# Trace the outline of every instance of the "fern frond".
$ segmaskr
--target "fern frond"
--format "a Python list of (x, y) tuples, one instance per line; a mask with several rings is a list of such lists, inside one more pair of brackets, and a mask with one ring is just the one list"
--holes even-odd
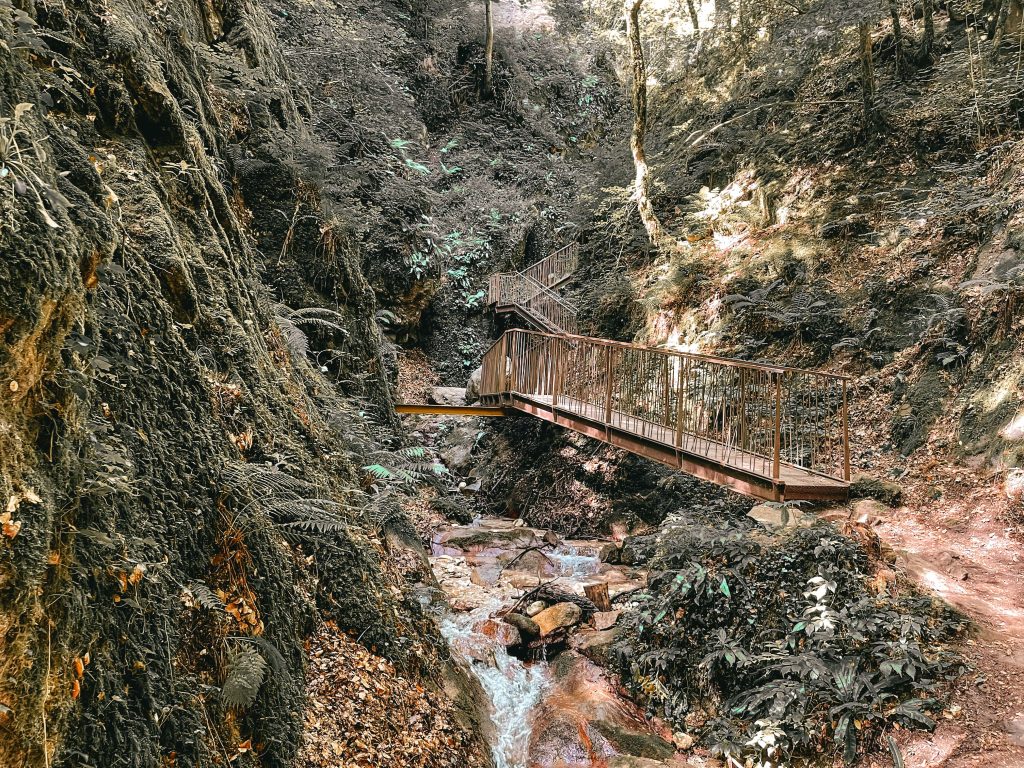
[(281, 330), (292, 357), (303, 358), (309, 351), (309, 338), (299, 326), (309, 326), (321, 328), (333, 332), (349, 335), (343, 324), (345, 317), (332, 309), (320, 307), (309, 307), (293, 309), (284, 304), (279, 303), (272, 305), (275, 321)]
[(412, 446), (395, 451), (395, 455), (411, 459), (424, 459), (427, 455), (427, 451), (425, 447), (421, 446)]
[(253, 496), (273, 496), (283, 494), (295, 496), (314, 496), (317, 490), (311, 483), (276, 469), (262, 465), (242, 462), (235, 462), (226, 466), (221, 473), (225, 481), (235, 489), (244, 491)]
[(380, 464), (365, 465), (362, 469), (377, 479), (388, 481), (396, 478), (396, 472)]
[(322, 534), (331, 533), (343, 533), (348, 531), (348, 525), (340, 521), (327, 519), (306, 519), (287, 522), (278, 524), (278, 527), (288, 531), (301, 531), (301, 532)]
[(304, 359), (309, 351), (309, 340), (305, 333), (293, 322), (289, 318), (277, 317), (275, 319), (282, 333), (286, 345), (293, 358), (300, 359)]
[(223, 611), (225, 608), (223, 601), (202, 581), (197, 580), (190, 583), (187, 588), (193, 597), (200, 606), (209, 610), (216, 610)]
[(263, 636), (255, 636), (253, 637), (237, 637), (236, 640), (254, 644), (259, 650), (264, 659), (268, 662), (271, 669), (276, 675), (283, 676), (287, 676), (288, 672), (287, 663), (275, 644)]
[(264, 681), (268, 664), (262, 655), (254, 648), (245, 648), (233, 654), (229, 659), (227, 673), (221, 691), (221, 698), (228, 707), (238, 709), (250, 706), (255, 700)]
[(327, 499), (311, 498), (313, 499), (272, 499), (264, 507), (275, 522), (287, 522), (289, 518), (300, 518), (315, 516), (332, 518), (341, 511), (341, 505), (337, 502)]

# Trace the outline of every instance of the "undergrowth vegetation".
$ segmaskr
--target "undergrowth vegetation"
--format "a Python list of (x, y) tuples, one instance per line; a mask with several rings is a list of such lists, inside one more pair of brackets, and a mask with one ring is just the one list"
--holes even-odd
[(883, 579), (870, 579), (877, 567), (855, 541), (824, 522), (774, 538), (730, 527), (702, 526), (680, 516), (666, 522), (659, 539), (653, 576), (641, 610), (631, 618), (626, 640), (617, 645), (619, 668), (628, 686), (654, 710), (682, 730), (692, 731), (732, 765), (777, 766), (817, 755), (840, 756), (849, 764), (861, 753), (882, 744), (897, 749), (887, 738), (897, 728), (932, 728), (942, 705), (943, 683), (959, 674), (963, 664), (949, 646), (965, 629), (964, 619), (940, 602)]

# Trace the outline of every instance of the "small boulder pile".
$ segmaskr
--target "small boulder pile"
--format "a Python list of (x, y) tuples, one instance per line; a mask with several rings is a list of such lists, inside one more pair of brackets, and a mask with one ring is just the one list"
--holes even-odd
[(560, 651), (575, 628), (604, 615), (587, 598), (547, 587), (537, 591), (532, 602), (522, 600), (504, 611), (479, 623), (474, 629), (497, 640), (514, 654), (527, 659)]

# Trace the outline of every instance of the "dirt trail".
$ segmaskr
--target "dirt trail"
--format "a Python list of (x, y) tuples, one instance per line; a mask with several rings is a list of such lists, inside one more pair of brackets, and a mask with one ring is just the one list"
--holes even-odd
[[(940, 724), (933, 735), (915, 734), (902, 743), (907, 768), (972, 768), (979, 766), (1024, 767), (1024, 545), (1001, 515), (1006, 503), (996, 489), (978, 488), (958, 500), (939, 500), (913, 509), (905, 507), (893, 512), (878, 528), (879, 534), (905, 555), (900, 559), (909, 577), (963, 611), (978, 624), (978, 633), (968, 644), (967, 651), (972, 668), (958, 684), (947, 713), (951, 716)], [(880, 759), (875, 765), (889, 764)]]

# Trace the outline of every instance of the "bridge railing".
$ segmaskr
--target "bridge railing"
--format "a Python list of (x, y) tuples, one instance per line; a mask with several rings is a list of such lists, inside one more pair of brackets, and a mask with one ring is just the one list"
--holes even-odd
[(574, 305), (532, 278), (520, 273), (501, 273), (490, 276), (487, 304), (499, 306), (517, 306), (538, 318), (554, 330), (572, 334), (578, 333), (577, 309)]
[(850, 480), (847, 376), (671, 351), (583, 337), (510, 330), (485, 354), (481, 394), (486, 402), (517, 395), (544, 402), (592, 421), (698, 454), (778, 481), (786, 464), (838, 479)]

